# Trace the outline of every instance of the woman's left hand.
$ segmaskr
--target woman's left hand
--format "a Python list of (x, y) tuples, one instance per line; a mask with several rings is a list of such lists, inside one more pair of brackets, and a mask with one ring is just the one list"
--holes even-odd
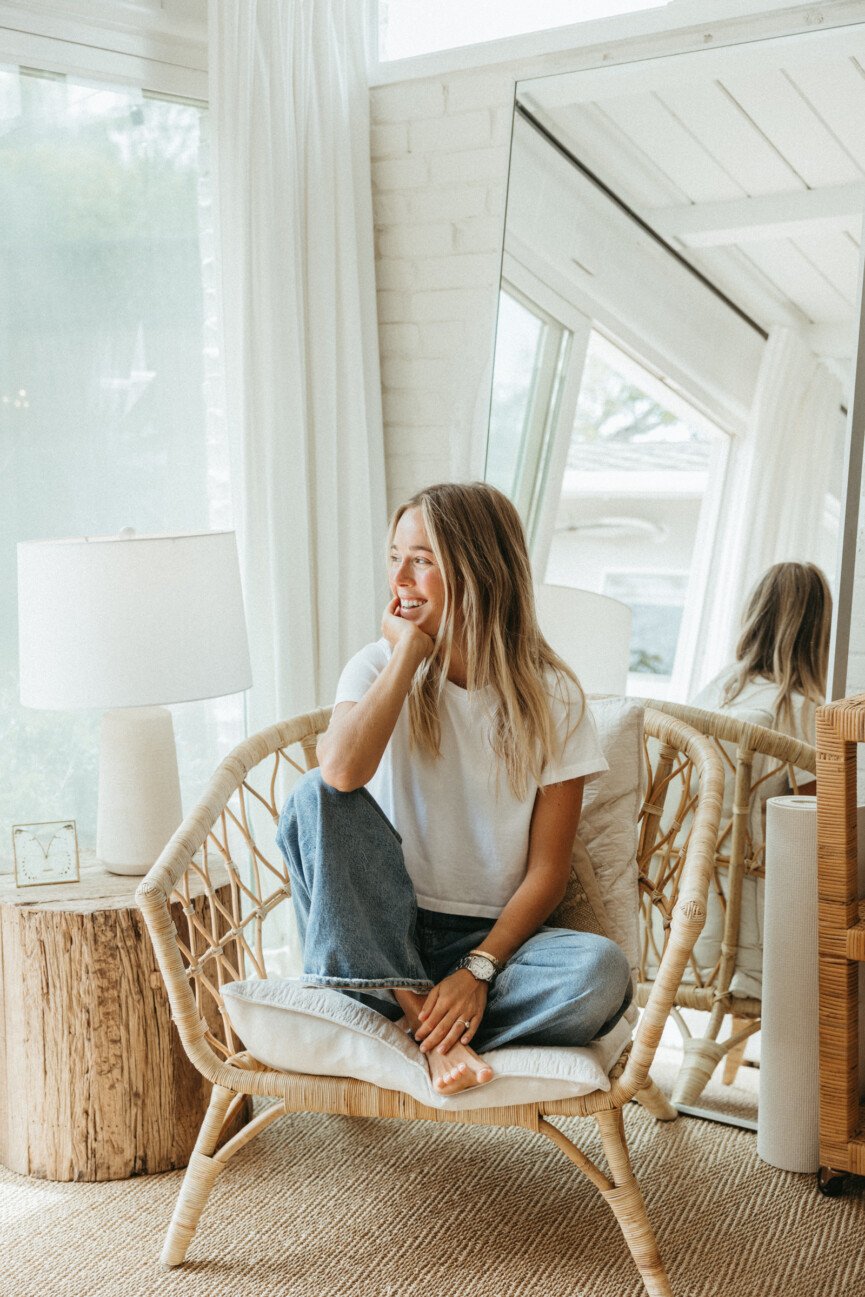
[(466, 969), (459, 969), (440, 982), (430, 991), (420, 1012), (421, 1023), (414, 1034), (420, 1045), (421, 1051), (426, 1053), (435, 1048), (445, 1055), (458, 1041), (468, 1045), (481, 1023), (487, 1002), (488, 988), (486, 983), (479, 981)]

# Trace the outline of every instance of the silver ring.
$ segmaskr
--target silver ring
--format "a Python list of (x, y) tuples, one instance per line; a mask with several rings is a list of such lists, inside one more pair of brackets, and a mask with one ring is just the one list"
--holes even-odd
[(464, 1025), (466, 1030), (469, 1030), (471, 1027), (471, 1020), (464, 1020)]

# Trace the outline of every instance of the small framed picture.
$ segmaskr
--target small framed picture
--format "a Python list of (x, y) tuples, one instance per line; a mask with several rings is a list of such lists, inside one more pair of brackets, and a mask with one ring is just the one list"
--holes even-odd
[(13, 825), (12, 832), (16, 885), (20, 887), (79, 882), (79, 859), (76, 822), (72, 819), (58, 821)]

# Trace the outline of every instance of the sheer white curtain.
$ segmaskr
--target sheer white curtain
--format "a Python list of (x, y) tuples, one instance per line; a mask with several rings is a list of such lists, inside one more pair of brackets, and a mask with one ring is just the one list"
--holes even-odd
[(340, 667), (355, 650), (374, 637), (384, 596), (382, 539), (385, 522), (384, 465), (376, 318), (365, 41), (366, 4), (359, 0), (210, 0), (210, 98), (214, 140), (217, 247), (221, 273), (227, 419), (239, 456), (234, 468), (244, 583), (254, 678), (247, 719), (252, 730), (331, 700)]
[[(712, 604), (691, 691), (726, 665), (732, 656), (744, 601), (756, 580), (772, 564), (783, 561), (820, 562), (827, 550), (823, 524), (827, 492), (837, 457), (837, 440), (841, 426), (842, 385), (803, 342), (797, 331), (783, 326), (772, 331), (766, 344), (746, 435), (736, 441), (726, 487), (722, 526), (717, 541), (717, 558), (712, 579)], [(831, 582), (835, 573), (826, 571)]]

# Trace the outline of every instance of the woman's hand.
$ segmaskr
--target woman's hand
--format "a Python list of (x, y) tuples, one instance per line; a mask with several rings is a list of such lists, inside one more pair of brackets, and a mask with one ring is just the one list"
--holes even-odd
[(382, 633), (394, 649), (402, 641), (414, 645), (421, 654), (421, 660), (431, 655), (434, 649), (434, 640), (413, 623), (401, 617), (399, 612), (400, 602), (399, 597), (394, 597), (387, 605), (383, 615), (381, 625)]
[(440, 982), (430, 991), (420, 1012), (421, 1024), (414, 1033), (423, 1053), (434, 1049), (445, 1055), (457, 1042), (468, 1044), (480, 1026), (487, 1003), (488, 985), (478, 980), (466, 969), (459, 969)]

